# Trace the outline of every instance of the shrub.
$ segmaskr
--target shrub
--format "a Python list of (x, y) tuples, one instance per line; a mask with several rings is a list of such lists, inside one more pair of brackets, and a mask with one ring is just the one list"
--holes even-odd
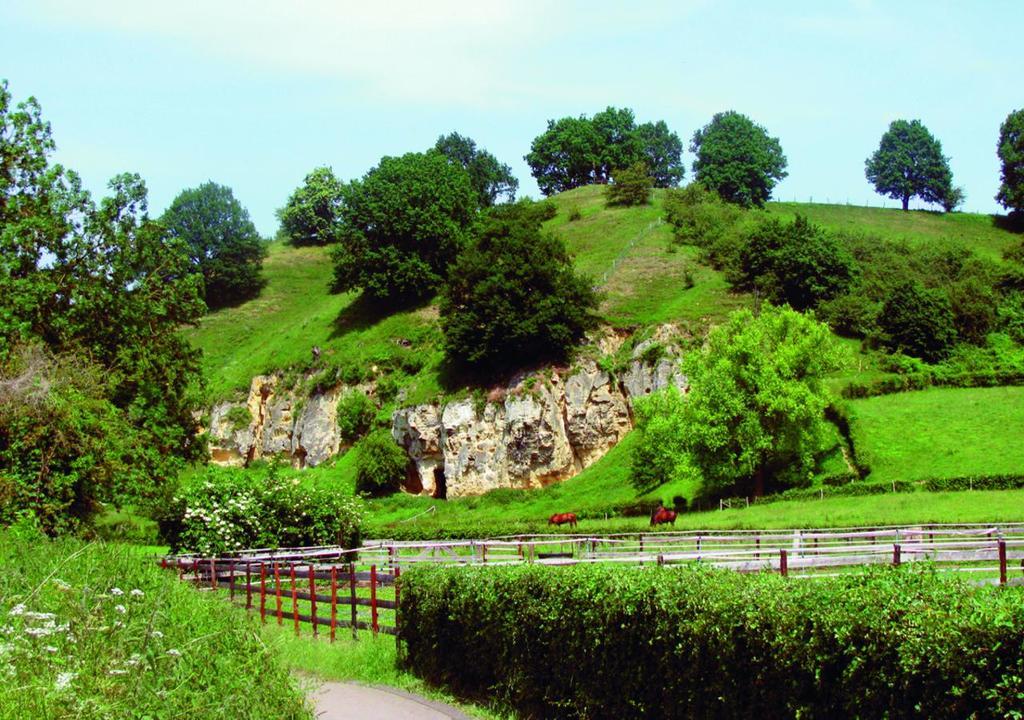
[(470, 697), (488, 697), (526, 717), (564, 718), (673, 717), (766, 718), (819, 717), (1006, 717), (1024, 710), (1018, 679), (1024, 671), (1024, 636), (1012, 620), (1024, 611), (1024, 595), (950, 581), (913, 568), (880, 568), (858, 575), (795, 582), (772, 574), (743, 574), (694, 564), (683, 567), (622, 568), (597, 565), (492, 567), (419, 566), (402, 576), (401, 609), (406, 666), (426, 679)]
[(907, 353), (932, 362), (940, 360), (948, 354), (957, 338), (953, 314), (948, 297), (941, 291), (926, 289), (916, 282), (906, 282), (894, 288), (884, 305), (878, 321), (883, 334), (883, 341), (889, 348)]
[(395, 442), (388, 430), (381, 429), (368, 434), (356, 447), (356, 492), (373, 496), (382, 496), (399, 490), (404, 479), (408, 460), (406, 454)]
[(253, 420), (251, 412), (246, 405), (238, 405), (230, 408), (225, 418), (230, 424), (233, 431), (241, 430), (249, 427)]
[(293, 677), (261, 638), (258, 622), (210, 593), (200, 593), (128, 546), (72, 540), (51, 541), (22, 531), (0, 533), (0, 707), (0, 717), (27, 720), (104, 720), (108, 718), (177, 718), (198, 717), (225, 720), (241, 718), (311, 719), (311, 714)]
[(289, 479), (282, 477), (276, 466), (269, 466), (266, 473), (232, 468), (208, 468), (201, 479), (185, 488), (176, 495), (170, 507), (164, 508), (159, 519), (163, 536), (175, 551), (197, 552), (204, 555), (216, 555), (254, 547), (289, 547), (334, 544), (355, 546), (359, 539), (363, 508), (358, 499), (331, 490), (303, 485), (297, 477)]
[(861, 292), (850, 292), (820, 303), (816, 310), (816, 315), (822, 320), (830, 325), (834, 331), (841, 335), (849, 337), (864, 337), (874, 335), (877, 331), (877, 318), (881, 305), (871, 299)]
[(346, 393), (340, 398), (337, 408), (337, 423), (340, 436), (345, 440), (354, 441), (366, 433), (370, 428), (376, 414), (376, 408), (372, 402), (362, 391), (353, 390)]
[(644, 163), (636, 163), (628, 168), (612, 171), (613, 181), (605, 187), (606, 201), (608, 205), (632, 206), (645, 205), (649, 203), (654, 184)]
[(665, 219), (673, 227), (674, 239), (676, 243), (697, 245), (703, 249), (704, 255), (716, 268), (731, 266), (739, 236), (737, 230), (744, 213), (734, 205), (725, 202), (714, 192), (697, 183), (692, 183), (683, 189), (667, 191), (664, 198)]
[(580, 208), (578, 205), (574, 205), (571, 209), (568, 216), (568, 222), (574, 222), (582, 219), (582, 213)]

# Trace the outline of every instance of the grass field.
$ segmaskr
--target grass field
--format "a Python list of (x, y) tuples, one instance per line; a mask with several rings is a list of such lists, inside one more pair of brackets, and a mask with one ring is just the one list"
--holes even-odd
[(937, 389), (888, 395), (849, 402), (853, 439), (859, 459), (871, 467), (870, 481), (913, 480), (931, 476), (948, 477), (982, 474), (1024, 473), (1024, 388), (1018, 387), (964, 389)]

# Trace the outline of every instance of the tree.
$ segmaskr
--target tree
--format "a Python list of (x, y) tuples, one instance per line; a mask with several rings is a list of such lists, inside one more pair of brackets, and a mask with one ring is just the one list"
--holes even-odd
[(608, 205), (620, 205), (627, 206), (644, 205), (649, 203), (654, 181), (648, 173), (646, 166), (642, 163), (637, 163), (629, 168), (613, 171), (613, 182), (606, 187), (605, 192)]
[(266, 248), (247, 212), (234, 196), (230, 188), (208, 181), (197, 188), (185, 190), (177, 196), (161, 218), (171, 237), (179, 239), (187, 245), (192, 265), (202, 275), (205, 301), (209, 308), (223, 307), (257, 295), (265, 283), (260, 274), (263, 259), (266, 255)]
[(337, 179), (330, 167), (320, 167), (315, 169), (305, 177), (303, 185), (296, 189), (289, 198), (284, 208), (279, 209), (277, 214), (284, 234), (292, 245), (298, 246), (317, 245), (326, 245), (335, 242), (338, 229), (339, 215), (345, 189), (344, 183)]
[(677, 135), (669, 130), (663, 121), (636, 126), (632, 109), (609, 107), (590, 118), (584, 116), (549, 120), (546, 131), (534, 139), (530, 152), (525, 158), (543, 194), (549, 195), (593, 183), (608, 183), (614, 169), (626, 168), (641, 162), (646, 164), (657, 188), (676, 185), (683, 175), (681, 156), (682, 144)]
[(351, 182), (340, 210), (339, 243), (333, 252), (335, 288), (342, 291), (361, 289), (370, 297), (383, 301), (400, 302), (430, 297), (442, 284), (450, 264), (463, 246), (477, 211), (477, 197), (473, 191), (468, 173), (436, 150), (425, 153), (409, 153), (400, 157), (385, 157), (359, 181)]
[(995, 199), (1006, 209), (1019, 212), (1024, 209), (1024, 108), (1010, 113), (1001, 125), (997, 153), (1001, 163), (1001, 184)]
[(447, 355), (455, 363), (490, 375), (546, 360), (564, 360), (586, 330), (594, 326), (597, 301), (588, 279), (577, 275), (562, 241), (554, 235), (540, 232), (547, 205), (522, 201), (516, 204), (493, 208), (482, 221), (479, 231), (452, 267), (441, 301), (441, 322)]
[(506, 164), (502, 164), (488, 151), (476, 148), (476, 143), (471, 139), (453, 132), (448, 135), (439, 137), (434, 149), (465, 169), (469, 175), (472, 187), (477, 196), (481, 208), (494, 206), (502, 197), (506, 202), (514, 201), (519, 182), (512, 174), (511, 168)]
[(877, 322), (883, 334), (883, 343), (892, 350), (901, 352), (933, 362), (943, 359), (955, 343), (957, 338), (954, 315), (948, 295), (941, 290), (926, 289), (916, 281), (906, 281), (893, 288), (883, 306)]
[(380, 429), (369, 434), (356, 445), (356, 493), (378, 496), (390, 494), (399, 490), (404, 479), (408, 458), (403, 450), (398, 446), (388, 430)]
[(761, 291), (766, 299), (774, 303), (786, 303), (798, 310), (805, 310), (843, 294), (851, 287), (856, 275), (856, 266), (853, 259), (830, 234), (798, 215), (793, 223), (784, 223), (773, 217), (759, 223), (747, 236), (740, 252), (737, 282), (740, 286)]
[(710, 123), (697, 131), (692, 138), (690, 149), (696, 156), (693, 166), (696, 181), (715, 191), (724, 199), (744, 207), (761, 206), (769, 199), (776, 183), (787, 176), (787, 162), (778, 139), (769, 136), (766, 130), (735, 110), (715, 114)]
[(866, 176), (878, 193), (901, 200), (903, 211), (908, 210), (910, 198), (916, 196), (929, 203), (944, 204), (955, 199), (951, 173), (947, 158), (943, 156), (941, 144), (919, 120), (894, 120), (881, 139), (879, 147), (866, 161)]
[(35, 391), (9, 395), (8, 413), (0, 414), (0, 482), (25, 504), (7, 511), (27, 510), (45, 518), (47, 531), (66, 529), (55, 518), (86, 518), (97, 500), (120, 501), (153, 497), (189, 462), (205, 456), (205, 445), (196, 437), (194, 416), (202, 386), (198, 354), (179, 333), (181, 326), (195, 323), (204, 310), (185, 246), (146, 215), (147, 191), (138, 175), (121, 175), (110, 181), (110, 195), (96, 206), (74, 173), (48, 161), (54, 145), (38, 104), (31, 98), (14, 108), (5, 82), (0, 90), (0, 385), (25, 380)]
[[(671, 389), (638, 402), (637, 419), (641, 434), (634, 459), (635, 482), (647, 484), (687, 479), (700, 485), (704, 494), (749, 493), (759, 497), (768, 489), (790, 483), (807, 483), (815, 467), (817, 454), (828, 446), (830, 429), (823, 412), (831, 400), (821, 378), (839, 366), (840, 350), (826, 325), (788, 308), (778, 308), (766, 305), (758, 317), (746, 310), (733, 312), (726, 323), (712, 330), (703, 349), (687, 356), (682, 366), (691, 386), (685, 400)], [(650, 462), (659, 472), (650, 478)]]

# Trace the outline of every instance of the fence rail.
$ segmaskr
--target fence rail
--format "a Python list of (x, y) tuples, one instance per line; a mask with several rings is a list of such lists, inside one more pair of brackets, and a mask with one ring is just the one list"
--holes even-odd
[(774, 572), (793, 578), (828, 577), (877, 565), (930, 562), (939, 573), (961, 574), (977, 584), (1024, 585), (1024, 523), (992, 525), (924, 525), (909, 527), (852, 528), (847, 530), (693, 531), (604, 535), (526, 535), (477, 540), (415, 542), (380, 540), (352, 550), (335, 546), (242, 550), (229, 557), (168, 556), (161, 559), (162, 566), (176, 570), (182, 579), (212, 590), (226, 590), (231, 600), (259, 613), (262, 621), (290, 622), (298, 635), (305, 623), (317, 637), (321, 627), (328, 628), (332, 642), (339, 628), (350, 629), (355, 638), (360, 630), (399, 636), (399, 579), (402, 569), (422, 563), (485, 564), (490, 565), (532, 563), (551, 565), (601, 563), (673, 565), (697, 562), (742, 572)]

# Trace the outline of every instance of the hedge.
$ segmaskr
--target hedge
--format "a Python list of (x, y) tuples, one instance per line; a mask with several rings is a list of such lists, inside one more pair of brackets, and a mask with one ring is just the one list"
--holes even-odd
[(951, 477), (934, 477), (923, 479), (920, 486), (929, 491), (995, 490), (1007, 490), (1024, 488), (1024, 475), (1014, 474), (999, 474), (997, 475), (986, 475)]
[(993, 718), (1024, 712), (1024, 632), (1024, 595), (1018, 589), (976, 588), (910, 568), (877, 568), (866, 574), (797, 582), (769, 574), (748, 575), (696, 565), (680, 567), (618, 567), (582, 565), (566, 567), (417, 567), (402, 577), (400, 607), (406, 668), (465, 697), (487, 699), (524, 717), (549, 718), (794, 718), (868, 717)]
[(957, 373), (923, 372), (888, 376), (868, 382), (853, 382), (843, 388), (841, 393), (844, 398), (858, 399), (915, 390), (922, 390), (934, 387), (943, 387), (966, 388), (1024, 385), (1024, 373), (1017, 369), (1007, 369)]

